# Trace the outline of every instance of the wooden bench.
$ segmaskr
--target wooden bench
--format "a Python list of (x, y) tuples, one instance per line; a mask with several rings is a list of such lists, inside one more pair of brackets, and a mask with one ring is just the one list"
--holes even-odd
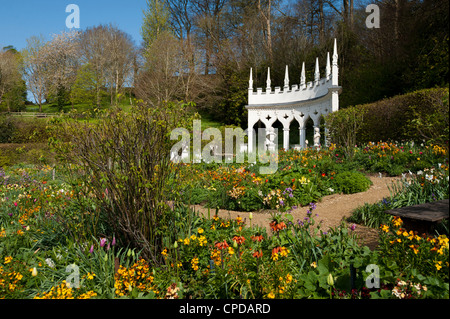
[(425, 233), (430, 234), (438, 223), (443, 220), (449, 218), (449, 199), (443, 200), (405, 207), (384, 211), (387, 213), (395, 216), (399, 216), (404, 222), (402, 227), (408, 230), (414, 230), (420, 233)]

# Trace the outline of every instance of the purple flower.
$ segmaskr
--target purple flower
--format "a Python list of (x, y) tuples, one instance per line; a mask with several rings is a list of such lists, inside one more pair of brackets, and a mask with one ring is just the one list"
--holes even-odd
[(313, 213), (309, 210), (307, 210), (307, 215), (311, 215)]
[(279, 202), (281, 206), (284, 206), (284, 201), (283, 200), (279, 200), (281, 201)]
[(94, 247), (93, 243), (90, 248), (89, 253), (93, 253)]
[(356, 228), (356, 224), (352, 224), (350, 228), (353, 232)]
[(100, 246), (103, 247), (104, 246), (106, 242), (106, 238), (102, 238), (100, 241)]
[(310, 203), (310, 209), (312, 210), (316, 209), (316, 204), (314, 203)]
[(289, 197), (292, 198), (293, 196), (292, 192), (291, 194), (290, 192)]

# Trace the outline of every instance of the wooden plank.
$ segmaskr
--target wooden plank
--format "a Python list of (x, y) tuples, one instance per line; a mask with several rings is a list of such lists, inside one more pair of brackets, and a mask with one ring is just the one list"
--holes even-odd
[(444, 219), (449, 218), (449, 199), (444, 200), (422, 204), (411, 206), (394, 209), (389, 210), (385, 211), (386, 213), (397, 216), (407, 218), (426, 221), (435, 222), (440, 221)]

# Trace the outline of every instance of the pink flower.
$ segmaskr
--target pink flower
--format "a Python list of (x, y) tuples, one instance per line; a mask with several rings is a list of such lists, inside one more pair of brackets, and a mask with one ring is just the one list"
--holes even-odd
[(103, 247), (104, 246), (106, 242), (106, 238), (101, 238), (100, 242), (100, 246)]
[(93, 243), (90, 248), (89, 253), (93, 253), (94, 247)]
[(16, 206), (18, 206), (18, 203), (16, 202), (14, 202), (14, 206), (18, 207)]

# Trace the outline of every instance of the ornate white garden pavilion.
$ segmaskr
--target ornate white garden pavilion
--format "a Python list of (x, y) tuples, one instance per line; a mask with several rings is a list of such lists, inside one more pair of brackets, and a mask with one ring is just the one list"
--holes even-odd
[(251, 153), (256, 144), (253, 128), (256, 123), (260, 121), (265, 125), (267, 138), (266, 147), (273, 145), (276, 137), (272, 126), (277, 119), (283, 124), (283, 149), (289, 150), (289, 137), (290, 125), (294, 119), (299, 123), (299, 130), (300, 144), (294, 147), (303, 149), (306, 145), (305, 139), (306, 135), (306, 122), (310, 117), (314, 124), (314, 147), (320, 147), (320, 117), (339, 110), (339, 95), (342, 89), (338, 84), (338, 63), (337, 44), (335, 38), (332, 62), (330, 65), (330, 57), (328, 51), (327, 56), (325, 77), (320, 78), (319, 65), (318, 57), (316, 60), (314, 81), (306, 82), (305, 71), (305, 64), (303, 63), (300, 80), (300, 84), (289, 85), (288, 67), (286, 65), (284, 84), (283, 89), (276, 87), (272, 91), (269, 67), (265, 93), (262, 88), (257, 88), (256, 93), (253, 88), (253, 83), (252, 68), (250, 71), (250, 76), (248, 94), (248, 104), (246, 107), (248, 111), (248, 152)]

